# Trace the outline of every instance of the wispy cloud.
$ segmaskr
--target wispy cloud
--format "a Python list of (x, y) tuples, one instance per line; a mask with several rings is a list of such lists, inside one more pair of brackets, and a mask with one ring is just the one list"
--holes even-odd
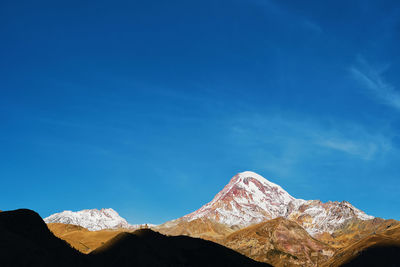
[(383, 74), (387, 67), (386, 67), (381, 70), (371, 65), (363, 58), (359, 56), (358, 60), (358, 64), (354, 65), (350, 67), (350, 71), (353, 77), (369, 91), (376, 99), (382, 103), (392, 107), (400, 111), (400, 93), (393, 85), (389, 83), (384, 79)]
[[(306, 31), (308, 33), (313, 33), (318, 35), (324, 33), (324, 31), (320, 24), (316, 21), (308, 16), (304, 16), (299, 13), (289, 9), (286, 5), (282, 4), (281, 1), (261, 0), (253, 0), (249, 1), (254, 4), (258, 6), (266, 12), (268, 13), (268, 17), (273, 18), (279, 23), (294, 30)], [(292, 19), (295, 23), (288, 24), (287, 21)], [(243, 1), (246, 5), (250, 2), (247, 0)]]
[(303, 27), (310, 30), (311, 31), (316, 33), (319, 34), (323, 33), (323, 30), (321, 26), (315, 22), (308, 19), (304, 19), (303, 23)]
[(335, 139), (325, 139), (318, 143), (321, 146), (339, 151), (356, 156), (362, 159), (367, 160), (373, 159), (374, 155), (378, 153), (390, 149), (390, 145), (385, 141), (381, 140), (377, 137), (375, 137), (370, 140), (364, 140), (360, 142), (359, 140)]
[(331, 160), (345, 160), (368, 161), (373, 160), (385, 154), (392, 149), (392, 143), (390, 135), (377, 132), (360, 125), (343, 121), (323, 119), (312, 119), (306, 116), (294, 115), (278, 115), (265, 114), (256, 116), (249, 115), (235, 120), (232, 129), (231, 137), (236, 146), (244, 146), (248, 149), (252, 150), (252, 156), (257, 166), (261, 166), (281, 176), (289, 176), (296, 171), (296, 168), (307, 162), (328, 162)]

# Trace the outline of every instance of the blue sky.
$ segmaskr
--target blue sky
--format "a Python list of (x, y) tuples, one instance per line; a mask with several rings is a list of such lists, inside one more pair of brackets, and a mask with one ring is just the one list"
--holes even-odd
[(6, 210), (24, 207), (36, 210), (44, 217), (63, 210), (112, 207), (131, 223), (160, 223), (185, 215), (209, 201), (236, 173), (247, 170), (255, 171), (281, 186), (296, 198), (347, 201), (374, 216), (399, 219), (400, 160), (400, 5), (398, 1), (276, 1), (269, 0), (133, 1), (12, 1), (0, 1), (0, 187), (0, 209)]

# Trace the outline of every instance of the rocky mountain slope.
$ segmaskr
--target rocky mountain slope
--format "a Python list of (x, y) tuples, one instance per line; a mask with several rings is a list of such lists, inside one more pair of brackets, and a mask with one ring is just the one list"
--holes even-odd
[(223, 244), (255, 260), (269, 263), (276, 267), (281, 266), (317, 266), (323, 262), (327, 261), (334, 253), (335, 249), (326, 244), (317, 240), (312, 237), (300, 226), (295, 222), (280, 217), (278, 218), (244, 228), (233, 233), (226, 237)]
[(213, 200), (192, 213), (185, 216), (181, 219), (188, 221), (204, 218), (233, 227), (237, 227), (242, 228), (254, 224), (279, 217), (283, 217), (297, 222), (312, 235), (325, 232), (332, 233), (347, 221), (356, 218), (362, 220), (367, 220), (375, 218), (366, 214), (345, 201), (341, 202), (331, 202), (323, 203), (317, 200), (309, 200), (297, 199), (293, 197), (278, 185), (253, 172), (247, 171), (235, 175), (225, 187), (215, 196)]

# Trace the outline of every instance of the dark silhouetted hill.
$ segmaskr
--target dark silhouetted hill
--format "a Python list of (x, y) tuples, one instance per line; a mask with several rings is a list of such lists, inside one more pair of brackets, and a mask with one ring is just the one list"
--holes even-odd
[(70, 247), (68, 243), (56, 237), (50, 232), (42, 219), (36, 212), (25, 209), (11, 211), (4, 211), (0, 213), (0, 266), (82, 266), (87, 263), (82, 254)]
[(360, 266), (369, 267), (378, 267), (382, 266), (389, 267), (400, 267), (400, 244), (385, 245), (381, 245), (377, 244), (366, 249), (359, 254), (348, 262), (340, 266), (347, 267), (356, 267)]
[(101, 247), (89, 254), (96, 257), (99, 264), (104, 263), (104, 266), (271, 266), (267, 264), (257, 262), (223, 246), (206, 240), (184, 236), (166, 236), (148, 229), (137, 230), (133, 233), (122, 233), (107, 242)]

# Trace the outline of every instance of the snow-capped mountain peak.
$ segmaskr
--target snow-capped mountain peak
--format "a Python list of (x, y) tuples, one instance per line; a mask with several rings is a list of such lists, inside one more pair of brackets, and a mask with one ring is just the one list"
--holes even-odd
[(226, 186), (216, 195), (212, 201), (203, 206), (198, 210), (183, 217), (184, 220), (190, 221), (204, 217), (226, 225), (242, 227), (279, 217), (283, 217), (297, 222), (305, 228), (309, 233), (314, 234), (322, 232), (332, 232), (349, 219), (355, 218), (366, 220), (375, 218), (366, 214), (353, 206), (348, 202), (331, 202), (323, 203), (318, 200), (309, 200), (297, 199), (293, 197), (278, 185), (269, 181), (260, 175), (250, 171), (245, 171), (234, 176)]
[(295, 199), (281, 187), (276, 184), (271, 182), (260, 175), (256, 173), (250, 171), (246, 171), (238, 174), (237, 184), (251, 192), (256, 196), (261, 198), (268, 194), (272, 194), (272, 196), (277, 197), (279, 201), (286, 204)]
[(110, 208), (98, 210), (99, 209), (87, 209), (75, 212), (69, 210), (54, 214), (44, 219), (45, 223), (57, 223), (72, 224), (81, 226), (91, 231), (95, 231), (105, 229), (130, 228), (130, 224), (123, 218), (114, 210)]
[(198, 210), (184, 217), (190, 221), (204, 216), (222, 223), (230, 225), (248, 225), (260, 222), (266, 219), (270, 219), (286, 215), (287, 206), (294, 198), (279, 186), (269, 181), (263, 177), (253, 172), (248, 171), (236, 174), (227, 185), (215, 196), (213, 200)]

